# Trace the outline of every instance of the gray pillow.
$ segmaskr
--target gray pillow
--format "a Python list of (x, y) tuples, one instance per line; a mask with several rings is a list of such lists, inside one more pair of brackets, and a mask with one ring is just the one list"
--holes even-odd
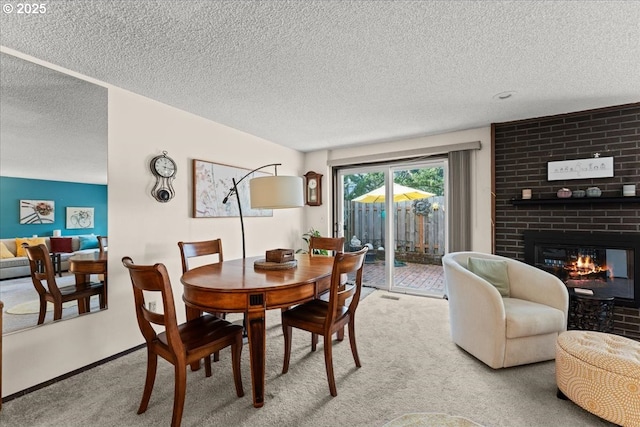
[(500, 293), (501, 297), (510, 297), (510, 291), (509, 280), (507, 270), (507, 262), (503, 260), (499, 260), (480, 258), (468, 257), (468, 269), (475, 274), (481, 277), (493, 285)]

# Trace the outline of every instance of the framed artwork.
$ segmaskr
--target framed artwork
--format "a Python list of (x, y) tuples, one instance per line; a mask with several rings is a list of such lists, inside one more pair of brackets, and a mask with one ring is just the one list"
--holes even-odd
[(40, 224), (53, 223), (55, 211), (54, 206), (54, 201), (40, 200), (20, 200), (20, 224)]
[(548, 181), (596, 178), (614, 177), (614, 166), (613, 157), (596, 157), (592, 158), (548, 162)]
[[(193, 159), (193, 201), (192, 214), (194, 218), (229, 217), (239, 217), (238, 204), (235, 194), (224, 205), (222, 202), (233, 186), (233, 178), (237, 182), (251, 170), (201, 160)], [(238, 193), (244, 217), (266, 217), (274, 215), (271, 209), (252, 209), (250, 205), (250, 193), (249, 182), (251, 178), (272, 175), (258, 170), (243, 180), (238, 186)]]
[(66, 207), (66, 229), (85, 229), (94, 228), (94, 208), (90, 207)]

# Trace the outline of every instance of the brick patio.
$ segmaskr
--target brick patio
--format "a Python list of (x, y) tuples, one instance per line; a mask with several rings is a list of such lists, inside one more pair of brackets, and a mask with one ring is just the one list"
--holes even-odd
[[(395, 267), (395, 281), (396, 285), (411, 290), (436, 294), (444, 295), (444, 287), (443, 268), (439, 265), (429, 265), (410, 263), (406, 263), (406, 265)], [(385, 287), (384, 261), (374, 261), (376, 262), (366, 264), (364, 268), (363, 279), (364, 286), (381, 287)]]

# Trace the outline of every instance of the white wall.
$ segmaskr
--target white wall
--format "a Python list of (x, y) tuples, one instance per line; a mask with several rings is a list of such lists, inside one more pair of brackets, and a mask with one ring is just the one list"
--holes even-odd
[[(109, 180), (108, 188), (109, 206), (109, 309), (101, 312), (3, 336), (3, 395), (7, 396), (128, 349), (143, 342), (135, 319), (131, 284), (120, 261), (123, 256), (131, 256), (136, 264), (164, 262), (170, 272), (177, 302), (182, 292), (179, 280), (181, 269), (177, 244), (178, 240), (199, 240), (218, 237), (222, 239), (226, 260), (242, 257), (240, 225), (239, 218), (191, 219), (191, 161), (195, 158), (239, 167), (252, 168), (273, 162), (283, 163), (278, 169), (280, 175), (303, 175), (303, 154), (156, 102), (117, 88), (109, 88), (109, 143), (108, 158)], [(247, 256), (262, 255), (265, 250), (280, 247), (300, 247), (304, 209), (273, 210), (273, 217), (259, 218), (245, 218)], [(165, 204), (155, 201), (149, 192), (155, 181), (149, 170), (149, 161), (164, 150), (178, 163), (178, 174), (173, 184), (177, 194), (173, 200)], [(180, 320), (184, 320), (184, 309), (179, 306)]]
[(331, 198), (331, 182), (330, 169), (327, 165), (327, 161), (334, 161), (351, 158), (389, 153), (391, 155), (396, 152), (459, 144), (477, 141), (481, 142), (482, 149), (474, 152), (472, 159), (472, 174), (473, 178), (472, 201), (472, 250), (490, 253), (493, 229), (491, 221), (491, 208), (492, 204), (491, 193), (491, 131), (490, 127), (481, 128), (438, 135), (388, 142), (356, 146), (347, 148), (319, 151), (308, 153), (305, 159), (305, 170), (311, 170), (325, 174), (323, 181), (323, 207), (306, 207), (305, 229), (314, 228), (320, 231), (324, 235), (332, 235), (332, 217), (331, 208), (328, 203)]

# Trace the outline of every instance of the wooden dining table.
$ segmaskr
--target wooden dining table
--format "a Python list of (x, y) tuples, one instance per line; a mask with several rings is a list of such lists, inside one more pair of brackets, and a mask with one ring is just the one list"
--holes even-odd
[(295, 254), (297, 266), (286, 269), (264, 269), (254, 266), (254, 262), (265, 258), (258, 257), (225, 261), (221, 263), (206, 265), (192, 269), (183, 274), (181, 279), (184, 289), (183, 299), (186, 306), (187, 319), (195, 319), (204, 312), (223, 313), (244, 312), (249, 345), (253, 401), (254, 408), (262, 407), (264, 403), (266, 351), (266, 327), (265, 318), (266, 310), (286, 308), (315, 298), (330, 287), (333, 257), (327, 256), (311, 256), (307, 254)]
[[(108, 251), (95, 251), (97, 252), (79, 253), (75, 254), (68, 259), (69, 265), (69, 271), (75, 275), (75, 281), (77, 285), (90, 282), (90, 275), (102, 275), (104, 278), (103, 298), (105, 307), (107, 307), (107, 300), (108, 294), (107, 287), (108, 279), (107, 281)], [(84, 301), (80, 300), (78, 304), (80, 309)], [(89, 311), (89, 306), (86, 306), (86, 311)]]

